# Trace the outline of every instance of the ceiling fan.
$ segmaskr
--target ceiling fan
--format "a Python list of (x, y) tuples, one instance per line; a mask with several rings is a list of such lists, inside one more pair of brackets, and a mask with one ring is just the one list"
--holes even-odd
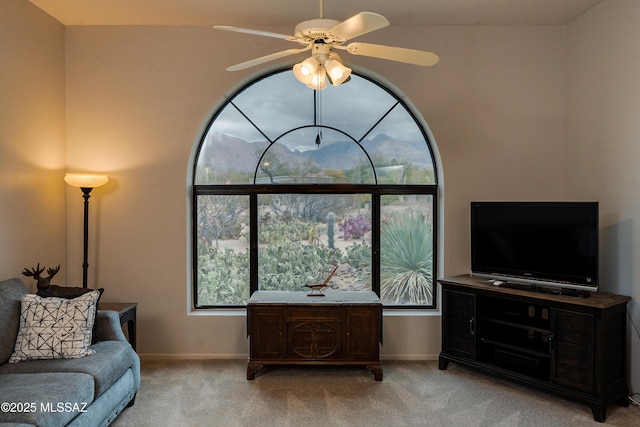
[(277, 38), (297, 43), (305, 47), (294, 49), (290, 49), (270, 54), (228, 67), (228, 71), (241, 70), (288, 56), (311, 50), (311, 56), (293, 67), (293, 73), (298, 80), (316, 90), (325, 89), (327, 77), (332, 85), (337, 86), (349, 79), (351, 69), (345, 66), (339, 56), (333, 49), (344, 50), (354, 55), (360, 55), (424, 66), (432, 66), (439, 62), (437, 53), (375, 44), (355, 42), (344, 45), (349, 40), (388, 26), (389, 22), (384, 16), (371, 12), (361, 12), (341, 22), (324, 18), (324, 0), (320, 0), (320, 18), (301, 22), (295, 28), (293, 36), (230, 26), (213, 26), (214, 29)]

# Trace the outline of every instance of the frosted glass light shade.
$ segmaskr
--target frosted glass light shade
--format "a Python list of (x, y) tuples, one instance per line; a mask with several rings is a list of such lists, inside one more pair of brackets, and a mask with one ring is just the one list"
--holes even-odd
[(84, 174), (66, 173), (64, 178), (67, 183), (72, 186), (82, 188), (94, 188), (102, 186), (108, 182), (108, 178), (106, 175)]
[(310, 88), (316, 90), (324, 90), (327, 86), (326, 80), (327, 76), (332, 85), (337, 86), (349, 80), (350, 75), (352, 71), (349, 67), (344, 66), (341, 59), (337, 53), (333, 52), (329, 54), (319, 54), (318, 57), (312, 56), (293, 66), (293, 73), (296, 79)]
[(311, 82), (312, 76), (313, 75), (307, 75), (302, 73), (301, 70), (302, 66), (299, 62), (298, 64), (294, 65), (293, 70), (294, 75), (298, 81), (305, 84), (309, 84)]
[(311, 75), (316, 72), (317, 68), (318, 70), (319, 62), (313, 57), (309, 57), (302, 62), (301, 65), (300, 71), (302, 75), (307, 76)]
[(310, 83), (307, 84), (308, 87), (315, 90), (323, 90), (327, 87), (326, 78), (326, 72), (324, 67), (320, 66), (313, 75), (311, 79)]
[(331, 57), (325, 64), (326, 71), (330, 78), (331, 83), (335, 86), (338, 86), (348, 79), (350, 75), (352, 70), (341, 63), (336, 54), (336, 57)]
[(310, 57), (300, 63), (294, 65), (293, 70), (294, 75), (296, 79), (305, 84), (309, 84), (314, 74), (317, 70), (319, 66), (318, 62), (314, 57)]

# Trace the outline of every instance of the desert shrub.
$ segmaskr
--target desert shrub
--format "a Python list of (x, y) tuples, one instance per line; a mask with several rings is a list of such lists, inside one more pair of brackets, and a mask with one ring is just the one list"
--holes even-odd
[(339, 224), (339, 229), (343, 234), (343, 239), (347, 240), (354, 239), (359, 239), (363, 238), (365, 234), (371, 230), (371, 222), (364, 214), (360, 214), (355, 217), (350, 215), (341, 222)]
[(431, 218), (423, 213), (415, 210), (409, 210), (401, 213), (386, 215), (381, 225), (381, 249), (380, 253), (381, 261), (381, 298), (383, 303), (396, 305), (407, 304), (422, 304), (431, 305), (433, 301), (432, 253), (433, 230)]
[(323, 222), (329, 212), (335, 212), (339, 214), (354, 206), (354, 195), (344, 195), (339, 197), (320, 194), (274, 194), (270, 196), (270, 203), (269, 208), (274, 214), (279, 216), (286, 215), (309, 222)]
[(248, 220), (246, 212), (247, 204), (244, 198), (236, 196), (210, 196), (198, 198), (197, 216), (198, 236), (200, 242), (199, 246), (204, 246), (205, 250), (211, 247), (217, 247), (219, 240), (228, 239), (236, 239), (241, 236), (242, 228), (242, 223)]
[(371, 245), (366, 242), (358, 243), (354, 242), (352, 245), (345, 248), (346, 254), (345, 261), (350, 267), (368, 272), (370, 275), (371, 267)]
[(249, 252), (236, 252), (229, 248), (221, 250), (214, 249), (208, 254), (200, 255), (198, 259), (198, 305), (243, 305), (249, 300)]
[(285, 242), (259, 248), (259, 267), (258, 271), (259, 289), (264, 290), (300, 290), (306, 284), (312, 284), (323, 281), (330, 270), (332, 261), (341, 257), (340, 251), (317, 245), (309, 245), (299, 242)]
[(270, 244), (281, 243), (287, 241), (294, 241), (307, 240), (309, 231), (309, 224), (294, 218), (290, 218), (286, 221), (280, 221), (277, 219), (272, 219), (263, 223), (259, 224), (259, 231), (258, 236), (260, 244)]

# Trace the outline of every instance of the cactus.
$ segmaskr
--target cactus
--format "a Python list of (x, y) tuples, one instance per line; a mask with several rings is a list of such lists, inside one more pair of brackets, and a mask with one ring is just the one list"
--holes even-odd
[(363, 214), (359, 214), (356, 218), (350, 215), (341, 222), (339, 224), (339, 231), (343, 231), (343, 237), (345, 240), (354, 239), (359, 239), (363, 238), (365, 234), (371, 230), (371, 224), (370, 220), (366, 218)]
[(334, 233), (335, 215), (333, 212), (329, 212), (327, 216), (327, 227), (328, 247), (331, 249), (335, 248), (334, 247)]

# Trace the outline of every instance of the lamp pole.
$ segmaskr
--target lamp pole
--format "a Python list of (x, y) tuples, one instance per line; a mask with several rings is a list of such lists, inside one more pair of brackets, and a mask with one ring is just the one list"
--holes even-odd
[(89, 210), (89, 200), (91, 191), (95, 188), (103, 185), (108, 181), (108, 177), (104, 175), (96, 175), (74, 174), (67, 173), (64, 179), (69, 185), (80, 188), (83, 194), (84, 204), (84, 222), (83, 245), (83, 262), (82, 266), (83, 270), (83, 288), (88, 288), (88, 242)]
[(89, 202), (90, 194), (93, 188), (89, 187), (81, 187), (81, 191), (83, 192), (84, 204), (84, 223), (83, 246), (83, 262), (82, 266), (83, 270), (83, 288), (88, 288), (88, 233), (89, 211)]

